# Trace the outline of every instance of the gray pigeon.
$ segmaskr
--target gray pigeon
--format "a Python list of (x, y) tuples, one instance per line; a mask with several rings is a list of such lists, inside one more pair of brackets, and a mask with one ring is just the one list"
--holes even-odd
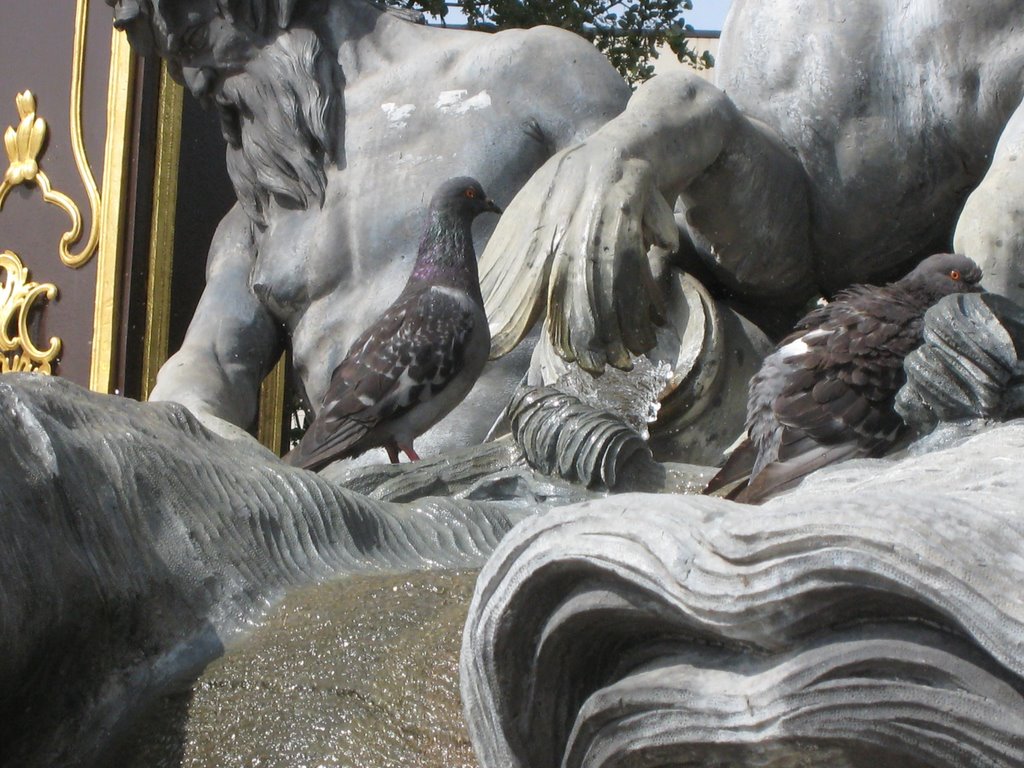
[(392, 462), (398, 463), (400, 449), (412, 460), (418, 460), (412, 441), (451, 411), (467, 395), (481, 373), (489, 353), (490, 339), (480, 288), (471, 228), (475, 216), (486, 211), (501, 212), (475, 179), (462, 177), (444, 181), (431, 200), (426, 227), (410, 279), (395, 302), (355, 341), (335, 371), (313, 423), (285, 460), (292, 465), (315, 470), (336, 460), (358, 456), (370, 448), (385, 447)]
[(850, 458), (881, 455), (900, 438), (906, 427), (894, 409), (895, 396), (905, 381), (903, 359), (921, 343), (925, 311), (945, 295), (980, 291), (981, 270), (972, 260), (957, 254), (936, 254), (924, 260), (904, 278), (886, 286), (856, 285), (838, 294), (832, 302), (809, 313), (765, 360), (751, 381), (748, 399), (747, 437), (704, 491), (710, 494), (732, 485), (729, 497), (755, 504), (798, 483), (803, 477), (821, 467)]

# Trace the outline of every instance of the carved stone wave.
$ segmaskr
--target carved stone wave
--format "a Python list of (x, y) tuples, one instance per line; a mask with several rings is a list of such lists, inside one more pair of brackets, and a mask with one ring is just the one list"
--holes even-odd
[(310, 473), (288, 467), (256, 445), (221, 439), (204, 429), (184, 408), (171, 404), (145, 404), (86, 392), (62, 379), (11, 373), (0, 378), (0, 718), (1, 764), (20, 767), (88, 765), (118, 720), (158, 687), (221, 654), (224, 641), (256, 619), (285, 590), (345, 573), (479, 566), (500, 539), (527, 511), (481, 502), (426, 498), (406, 506), (367, 499)]
[(503, 542), (480, 575), (465, 631), (461, 667), (464, 706), (474, 746), (484, 768), (682, 765), (962, 768), (1024, 765), (1024, 494), (1024, 423), (1017, 421), (993, 429), (952, 448), (899, 461), (856, 461), (817, 473), (794, 491), (756, 509), (714, 498), (625, 495), (563, 508), (522, 523)]

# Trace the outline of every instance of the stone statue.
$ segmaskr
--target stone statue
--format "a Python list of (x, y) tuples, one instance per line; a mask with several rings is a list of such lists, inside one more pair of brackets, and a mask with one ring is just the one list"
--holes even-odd
[[(744, 397), (732, 382), (749, 378), (768, 341), (720, 300), (777, 332), (798, 315), (809, 297), (853, 282), (893, 278), (924, 254), (945, 249), (967, 195), (982, 179), (992, 152), (1020, 99), (1022, 47), (1017, 4), (990, 4), (979, 17), (951, 0), (929, 0), (905, 15), (894, 0), (845, 11), (848, 24), (818, 3), (797, 0), (780, 7), (737, 1), (723, 40), (716, 88), (687, 73), (652, 79), (627, 100), (629, 92), (602, 57), (578, 39), (550, 28), (489, 35), (425, 28), (362, 0), (276, 3), (118, 0), (115, 17), (141, 50), (156, 50), (196, 96), (219, 109), (228, 146), (228, 166), (240, 201), (219, 226), (209, 258), (207, 287), (181, 350), (163, 367), (152, 398), (182, 402), (207, 423), (215, 416), (245, 427), (255, 413), (257, 386), (289, 335), (296, 371), (310, 403), (319, 403), (332, 372), (356, 336), (394, 299), (410, 268), (426, 190), (436, 178), (472, 173), (504, 204), (520, 189), (482, 256), (481, 274), (496, 358), (512, 352), (542, 315), (546, 330), (533, 358), (532, 382), (550, 384), (566, 372), (565, 360), (597, 374), (608, 364), (624, 369), (645, 352), (676, 372), (651, 441), (660, 457), (715, 464), (741, 429)], [(526, 369), (526, 350), (490, 367), (467, 401), (425, 439), (428, 453), (481, 440)], [(1012, 230), (982, 202), (960, 223), (961, 241), (1015, 244)], [(1013, 288), (1009, 255), (969, 247), (996, 287)], [(759, 35), (780, 27), (793, 41), (767, 53)], [(1002, 179), (1014, 169), (1011, 149), (1003, 150), (989, 177)], [(965, 24), (980, 30), (968, 51), (957, 39)]]
[[(856, 461), (813, 475), (798, 490), (768, 502), (756, 515), (732, 502), (690, 495), (631, 494), (567, 505), (552, 488), (517, 506), (477, 501), (480, 484), (455, 485), (452, 457), (412, 464), (434, 474), (422, 487), (377, 483), (371, 499), (321, 476), (284, 465), (254, 443), (219, 439), (174, 403), (141, 404), (87, 392), (59, 378), (13, 374), (0, 380), (0, 681), (4, 766), (250, 764), (278, 755), (338, 759), (333, 743), (353, 738), (345, 709), (323, 702), (337, 719), (310, 716), (334, 685), (330, 661), (288, 665), (275, 657), (255, 681), (274, 734), (230, 715), (207, 735), (208, 750), (246, 744), (243, 752), (195, 753), (181, 721), (154, 729), (141, 714), (164, 692), (187, 684), (287, 593), (324, 589), (354, 574), (423, 572), (477, 568), (497, 546), (477, 585), (462, 649), (462, 697), (480, 766), (591, 765), (599, 754), (619, 765), (681, 764), (695, 755), (737, 766), (807, 764), (1016, 768), (1024, 758), (1023, 612), (1019, 595), (1024, 566), (1020, 508), (1024, 422), (1011, 422), (949, 447), (947, 423), (936, 432), (938, 450), (893, 461)], [(947, 298), (931, 310), (901, 412), (916, 424), (968, 418), (1012, 418), (1024, 415), (1024, 310), (994, 296)], [(130, 763), (106, 753), (124, 730), (136, 732), (148, 752)], [(412, 764), (441, 768), (452, 761), (415, 759), (422, 730), (403, 737)], [(358, 692), (390, 730), (396, 721), (373, 691)], [(523, 457), (499, 441), (488, 446), (509, 467), (523, 469)], [(364, 768), (394, 765), (394, 754), (372, 750)], [(242, 690), (224, 701), (237, 708), (255, 692)], [(449, 668), (455, 659), (439, 656), (429, 669)]]
[[(947, 250), (955, 227), (958, 247), (983, 267), (989, 288), (1021, 298), (1020, 175), (1017, 159), (1023, 122), (1018, 114), (1024, 83), (1024, 5), (1007, 0), (976, 7), (950, 0), (877, 0), (837, 7), (815, 0), (774, 3), (734, 0), (722, 37), (715, 87), (685, 73), (656, 77), (637, 89), (625, 111), (579, 145), (556, 154), (528, 183), (508, 208), (482, 256), (481, 273), (497, 355), (513, 349), (539, 314), (546, 317), (548, 340), (559, 356), (596, 372), (606, 363), (620, 366), (652, 346), (661, 298), (655, 280), (660, 264), (645, 257), (651, 244), (677, 247), (670, 208), (676, 205), (681, 244), (674, 259), (741, 304), (752, 319), (771, 322), (770, 311), (793, 313), (818, 290), (828, 294), (850, 283), (895, 279), (927, 253)], [(965, 199), (985, 179), (958, 221)]]
[[(227, 146), (227, 164), (239, 201), (220, 224), (210, 249), (205, 290), (182, 347), (162, 369), (151, 399), (183, 403), (204, 422), (213, 416), (244, 427), (254, 419), (259, 385), (289, 336), (295, 368), (310, 403), (319, 404), (332, 374), (355, 338), (395, 300), (411, 269), (430, 194), (440, 179), (471, 175), (503, 206), (550, 154), (576, 143), (623, 109), (629, 90), (605, 58), (584, 40), (558, 29), (515, 30), (491, 35), (425, 27), (362, 0), (257, 0), (116, 0), (115, 23), (127, 31), (136, 50), (157, 52), (197, 98), (219, 110)], [(445, 424), (443, 445), (478, 443), (500, 414), (525, 368), (521, 360), (500, 361), (484, 374), (467, 401)], [(481, 221), (478, 232), (478, 253), (493, 223)], [(438, 452), (425, 437), (426, 455)]]
[[(950, 446), (949, 424), (897, 462), (854, 462), (815, 474), (799, 489), (767, 503), (764, 515), (716, 500), (638, 496), (563, 508), (518, 526), (502, 543), (479, 579), (464, 636), (461, 683), (467, 722), (482, 766), (676, 765), (1015, 766), (1024, 761), (1020, 591), (1015, 573), (1021, 537), (1017, 479), (1024, 446), (1020, 420)], [(595, 369), (643, 350), (658, 316), (657, 267), (645, 272), (647, 245), (668, 240), (667, 207), (676, 200), (682, 240), (678, 259), (742, 300), (782, 306), (857, 280), (885, 279), (949, 239), (984, 267), (987, 287), (1018, 299), (1024, 294), (1020, 224), (1024, 5), (1010, 1), (973, 6), (939, 0), (837, 4), (804, 0), (772, 4), (735, 0), (723, 35), (716, 89), (684, 75), (656, 78), (637, 90), (626, 110), (584, 142), (551, 158), (508, 207), (483, 256), (483, 284), (501, 312), (490, 317), (499, 350), (512, 349), (537, 313), (546, 312), (546, 340), (559, 355)], [(921, 433), (946, 420), (1020, 417), (1024, 314), (1002, 298), (978, 295), (945, 299), (926, 316), (925, 345), (907, 360), (908, 382), (898, 400), (901, 415)], [(647, 312), (622, 313), (624, 295)]]
[(895, 462), (861, 460), (823, 470), (794, 491), (756, 509), (710, 497), (676, 496), (621, 497), (553, 510), (513, 528), (480, 574), (463, 639), (461, 683), (466, 719), (481, 768), (696, 766), (883, 768), (1010, 768), (1024, 764), (1024, 665), (1021, 661), (1024, 615), (1020, 584), (1024, 531), (1019, 501), (1024, 424), (1018, 419), (952, 448)]
[(478, 567), (500, 538), (529, 511), (480, 502), (439, 498), (406, 505), (371, 500), (307, 471), (287, 467), (254, 442), (223, 439), (205, 429), (187, 410), (174, 403), (145, 404), (89, 393), (59, 377), (5, 375), (0, 382), (0, 516), (5, 532), (0, 543), (0, 703), (3, 743), (0, 766), (26, 768), (122, 764), (98, 759), (117, 727), (161, 688), (223, 653), (224, 647), (288, 590), (345, 574)]
[[(0, 382), (0, 700), (5, 766), (103, 765), (108, 741), (173, 680), (189, 679), (285, 592), (358, 573), (477, 567), (497, 546), (476, 587), (462, 648), (462, 692), (475, 751), (482, 766), (679, 764), (1012, 767), (1024, 762), (1022, 423), (986, 424), (1024, 414), (1024, 311), (1000, 298), (949, 296), (925, 315), (925, 346), (911, 357), (899, 412), (930, 436), (905, 458), (838, 465), (766, 504), (758, 514), (720, 499), (633, 493), (604, 499), (550, 483), (523, 494), (527, 457), (510, 442), (362, 476), (364, 495), (323, 477), (286, 466), (251, 442), (220, 440), (199, 421), (250, 421), (259, 381), (290, 332), (300, 375), (314, 403), (359, 327), (392, 301), (409, 268), (423, 200), (438, 176), (473, 173), (502, 204), (522, 185), (483, 259), (498, 352), (509, 352), (547, 305), (532, 375), (559, 379), (567, 359), (589, 368), (636, 365), (640, 351), (671, 360), (677, 402), (663, 406), (685, 439), (691, 413), (722, 423), (757, 344), (748, 325), (677, 264), (769, 321), (771, 308), (789, 312), (815, 290), (896, 270), (957, 230), (971, 256), (1015, 292), (1019, 263), (1015, 231), (1023, 8), (1008, 0), (967, 7), (948, 0), (833, 2), (735, 3), (723, 38), (718, 89), (685, 76), (657, 78), (628, 99), (626, 88), (588, 45), (554, 30), (488, 36), (423, 29), (359, 0), (117, 0), (115, 15), (139, 46), (156, 48), (195, 92), (221, 109), (239, 204), (223, 221), (211, 251), (208, 286), (184, 347), (163, 369), (156, 395), (172, 403), (139, 404), (89, 393), (58, 379), (13, 374)], [(512, 417), (545, 462), (587, 484), (649, 489), (661, 466), (621, 421), (597, 419), (577, 400), (549, 387), (518, 396)], [(497, 412), (525, 366), (522, 358), (492, 372), (479, 394)], [(572, 423), (614, 435), (616, 449), (592, 451), (587, 432), (554, 429)], [(320, 665), (311, 662), (291, 689), (323, 690)], [(977, 434), (963, 442), (948, 419), (966, 419)], [(490, 503), (504, 489), (515, 503)]]

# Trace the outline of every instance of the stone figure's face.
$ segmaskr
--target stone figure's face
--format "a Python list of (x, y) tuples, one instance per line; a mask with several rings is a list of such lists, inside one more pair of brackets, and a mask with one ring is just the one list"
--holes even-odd
[(232, 4), (232, 0), (107, 0), (114, 8), (115, 26), (126, 31), (134, 49), (141, 54), (156, 53), (167, 62), (171, 75), (204, 102), (215, 96), (223, 79), (244, 70), (247, 64), (268, 41), (258, 30), (280, 31), (281, 25), (264, 18), (269, 9), (265, 8), (263, 13), (254, 11), (261, 6), (258, 1)]
[(215, 96), (224, 79), (244, 70), (245, 66), (257, 53), (260, 41), (242, 25), (225, 19), (216, 2), (208, 0), (153, 0), (153, 16), (151, 24), (158, 53), (168, 61), (172, 74), (182, 81), (194, 96), (203, 101)]

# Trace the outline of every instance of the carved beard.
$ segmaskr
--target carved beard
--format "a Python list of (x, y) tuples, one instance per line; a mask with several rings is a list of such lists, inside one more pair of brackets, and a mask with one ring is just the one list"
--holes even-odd
[(314, 32), (296, 28), (283, 33), (247, 64), (244, 71), (225, 79), (216, 100), (221, 117), (222, 131), (227, 142), (227, 168), (241, 206), (253, 222), (262, 227), (266, 225), (266, 213), (271, 197), (282, 207), (305, 210), (312, 203), (323, 205), (326, 182), (325, 164), (335, 159), (335, 141), (337, 134), (336, 95), (340, 88), (341, 72), (323, 54), (322, 47)]

